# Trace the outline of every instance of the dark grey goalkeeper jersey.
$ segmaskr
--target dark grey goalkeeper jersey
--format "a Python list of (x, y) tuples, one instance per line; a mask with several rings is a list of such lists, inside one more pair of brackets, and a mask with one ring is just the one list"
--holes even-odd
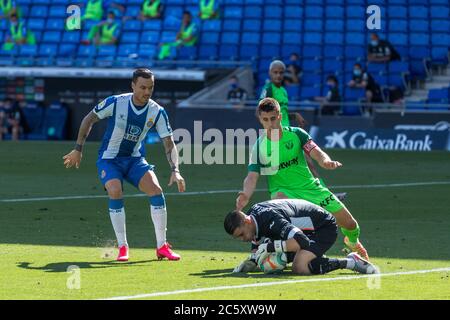
[(263, 238), (269, 238), (272, 240), (287, 240), (292, 238), (298, 232), (302, 232), (306, 234), (313, 234), (320, 229), (337, 223), (335, 218), (329, 213), (321, 207), (304, 200), (294, 199), (281, 199), (279, 200), (271, 200), (253, 205), (247, 213), (253, 219), (256, 224), (256, 229), (255, 244)]

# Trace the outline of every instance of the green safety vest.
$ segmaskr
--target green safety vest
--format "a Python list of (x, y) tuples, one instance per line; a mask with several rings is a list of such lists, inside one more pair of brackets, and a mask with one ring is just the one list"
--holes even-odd
[(114, 33), (118, 26), (118, 24), (117, 23), (113, 23), (110, 28), (107, 24), (106, 24), (102, 26), (101, 33), (100, 43), (104, 43), (112, 41), (114, 37)]
[(200, 2), (200, 6), (201, 18), (203, 19), (207, 19), (211, 18), (214, 14), (214, 10), (215, 0), (209, 0), (209, 2), (210, 3), (206, 4), (206, 0), (201, 0)]
[(153, 4), (149, 4), (151, 0), (146, 0), (143, 4), (143, 8), (142, 6), (143, 13), (145, 16), (156, 17), (158, 13), (158, 9), (160, 4), (160, 0), (156, 0)]
[(9, 14), (13, 8), (12, 4), (12, 0), (6, 0), (6, 4), (4, 0), (0, 0), (0, 8), (4, 15), (9, 15)]
[(103, 10), (102, 1), (104, 0), (89, 0), (87, 4), (86, 10), (84, 15), (83, 17), (84, 19), (101, 20), (103, 15)]
[(12, 23), (10, 26), (10, 32), (12, 37), (14, 41), (20, 40), (20, 39), (24, 38), (24, 36), (22, 32), (23, 22), (19, 22), (16, 29)]
[[(186, 30), (184, 26), (182, 26), (181, 35), (181, 39), (184, 40), (190, 37), (191, 37), (192, 34), (195, 27), (195, 24), (192, 22)], [(196, 43), (197, 39), (197, 37), (193, 37), (189, 42), (183, 44), (186, 46), (192, 46)]]

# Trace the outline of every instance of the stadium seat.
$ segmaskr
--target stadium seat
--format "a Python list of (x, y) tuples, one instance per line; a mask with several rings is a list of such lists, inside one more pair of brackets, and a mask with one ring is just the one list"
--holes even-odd
[(230, 20), (224, 20), (223, 29), (225, 31), (233, 31), (237, 32), (241, 30), (241, 21), (236, 19), (232, 19)]
[(349, 101), (358, 101), (365, 98), (365, 89), (355, 88), (345, 87), (344, 94), (344, 98)]
[(320, 46), (311, 46), (307, 45), (309, 46), (303, 46), (302, 55), (303, 57), (310, 58), (320, 58), (322, 55), (322, 47)]
[(312, 100), (316, 97), (321, 96), (321, 91), (320, 86), (303, 86), (301, 92), (301, 99), (307, 99)]
[(57, 51), (58, 47), (56, 44), (41, 44), (39, 48), (39, 56), (47, 56), (52, 57), (57, 55), (58, 49)]
[(340, 45), (344, 42), (344, 38), (343, 33), (339, 32), (329, 32), (325, 34), (324, 43), (327, 44), (331, 44)]
[(203, 60), (214, 60), (217, 58), (218, 52), (218, 48), (217, 44), (215, 45), (202, 45), (199, 50), (199, 58)]
[(259, 56), (263, 58), (280, 58), (280, 46), (278, 45), (267, 45), (260, 47), (260, 52)]
[(412, 32), (428, 32), (429, 30), (429, 24), (427, 20), (424, 20), (414, 19), (409, 21), (409, 30)]
[(390, 19), (389, 22), (389, 32), (402, 32), (406, 33), (408, 30), (408, 25), (407, 20), (401, 19)]
[(321, 70), (321, 60), (317, 59), (313, 59), (305, 58), (302, 62), (302, 70), (306, 72), (316, 72), (319, 70)]
[(350, 19), (346, 21), (346, 30), (348, 31), (352, 31), (363, 32), (366, 28), (366, 21), (362, 19)]
[(343, 64), (342, 60), (332, 59), (325, 59), (323, 62), (323, 67), (322, 71), (326, 73), (334, 73), (339, 72), (339, 73), (343, 71)]
[(59, 45), (58, 54), (58, 56), (63, 57), (74, 55), (75, 50), (77, 49), (77, 45), (73, 44), (69, 44), (63, 43)]
[(140, 14), (141, 10), (141, 6), (137, 6), (130, 5), (126, 6), (125, 15), (126, 16), (133, 17), (134, 19), (138, 17)]
[(46, 18), (48, 14), (48, 8), (47, 6), (37, 5), (33, 5), (30, 10), (30, 11), (32, 14), (33, 18)]
[(219, 38), (220, 34), (217, 32), (206, 32), (202, 34), (201, 39), (201, 43), (204, 44), (216, 44), (219, 42)]
[(50, 43), (59, 43), (61, 39), (61, 32), (57, 31), (48, 31), (43, 34), (43, 42)]
[(248, 20), (244, 20), (243, 27), (243, 31), (247, 31), (260, 32), (261, 28), (261, 21), (259, 20), (254, 19), (250, 19)]
[(305, 17), (312, 18), (322, 18), (323, 16), (323, 7), (319, 6), (307, 6), (305, 10)]
[(238, 46), (232, 43), (228, 44), (224, 44), (223, 40), (222, 39), (222, 44), (220, 47), (219, 54), (219, 58), (222, 60), (236, 60), (236, 59), (239, 55), (239, 50)]
[(45, 27), (45, 19), (31, 18), (30, 18), (27, 23), (27, 27), (31, 30), (35, 31), (39, 30), (43, 30)]
[(339, 45), (325, 45), (323, 48), (323, 56), (326, 58), (342, 59), (344, 55), (344, 50), (343, 46)]
[[(130, 55), (133, 54), (137, 54), (138, 52), (137, 48), (137, 44), (122, 44), (118, 47), (117, 54), (117, 55), (121, 57), (125, 57)], [(100, 52), (99, 53), (100, 55)]]
[(448, 19), (448, 18), (450, 14), (450, 9), (447, 1), (447, 6), (442, 6), (434, 5), (430, 7), (430, 15), (432, 19)]
[(155, 44), (141, 44), (139, 45), (138, 54), (140, 58), (151, 59), (157, 54), (157, 48)]
[(320, 44), (323, 42), (322, 38), (323, 34), (322, 33), (314, 32), (307, 32), (309, 33), (304, 33), (303, 42), (305, 44)]
[(205, 32), (220, 32), (222, 27), (222, 24), (220, 20), (206, 20), (202, 25), (202, 31)]
[(331, 5), (327, 5), (325, 8), (326, 11), (325, 14), (327, 18), (327, 19), (334, 18), (341, 20), (345, 15), (344, 7), (342, 6)]
[(300, 85), (289, 85), (285, 86), (285, 88), (286, 90), (290, 101), (296, 101), (300, 100), (300, 92), (301, 88)]
[(146, 31), (160, 31), (162, 28), (162, 24), (161, 20), (147, 20), (143, 22), (143, 30)]
[(159, 37), (160, 36), (159, 32), (155, 31), (146, 31), (142, 33), (141, 32), (140, 41), (141, 43), (156, 44), (160, 41)]
[(142, 27), (142, 22), (138, 20), (128, 20), (124, 23), (123, 28), (123, 30), (126, 31), (141, 31)]
[(264, 9), (264, 16), (266, 19), (269, 18), (278, 18), (278, 19), (283, 16), (283, 11), (282, 6), (279, 2), (275, 5), (266, 5)]
[(139, 32), (129, 31), (127, 32), (123, 32), (122, 36), (121, 37), (121, 43), (138, 43), (139, 39)]
[(387, 12), (388, 17), (389, 19), (396, 18), (400, 18), (407, 19), (408, 17), (407, 8), (404, 6), (389, 5)]
[(341, 19), (327, 19), (325, 23), (325, 29), (328, 31), (337, 31), (342, 32), (344, 29), (344, 21)]
[(264, 32), (280, 32), (282, 29), (282, 21), (279, 19), (265, 19), (263, 23), (263, 28)]
[(262, 7), (260, 6), (246, 6), (245, 9), (244, 14), (245, 18), (244, 22), (249, 18), (257, 19), (260, 20), (263, 14)]
[(241, 19), (243, 15), (243, 11), (242, 7), (238, 6), (227, 6), (224, 11), (224, 17), (227, 19)]
[(366, 13), (366, 10), (364, 6), (347, 5), (346, 10), (346, 17), (349, 18), (358, 18), (365, 17)]
[(22, 109), (24, 116), (28, 126), (29, 131), (25, 137), (29, 140), (41, 140), (45, 139), (45, 135), (43, 133), (43, 126), (42, 128), (44, 113), (44, 109), (36, 105), (26, 105), (28, 106)]
[(428, 102), (433, 103), (448, 103), (449, 97), (449, 88), (442, 88), (438, 89), (430, 89), (428, 93)]
[(49, 15), (48, 13), (49, 18), (67, 18), (66, 7), (57, 5), (52, 5), (49, 10)]
[(303, 8), (300, 6), (286, 6), (284, 12), (284, 17), (288, 19), (292, 19), (301, 20), (303, 17)]
[(64, 107), (51, 106), (45, 110), (45, 113), (43, 123), (44, 134), (46, 135), (47, 139), (54, 140), (61, 140), (65, 138), (65, 132), (67, 117), (67, 111)]
[(37, 55), (38, 50), (36, 45), (21, 45), (19, 49), (19, 55), (23, 57), (29, 57)]
[(283, 37), (283, 44), (294, 45), (298, 45), (301, 43), (301, 39), (302, 35), (300, 32), (284, 32)]
[(311, 86), (320, 85), (322, 81), (322, 76), (316, 73), (303, 73), (301, 79), (302, 86)]
[(428, 7), (426, 6), (410, 6), (409, 9), (409, 17), (413, 19), (428, 19)]
[(270, 44), (275, 45), (279, 45), (281, 42), (281, 35), (280, 33), (268, 32), (267, 33), (263, 33), (262, 38), (263, 47), (264, 46)]
[(322, 31), (323, 29), (323, 25), (321, 20), (315, 19), (306, 19), (308, 20), (304, 20), (304, 29), (306, 32), (313, 31)]
[[(222, 35), (222, 39), (221, 43), (224, 44), (235, 44), (239, 43), (239, 33), (237, 32), (223, 32)], [(245, 32), (244, 33), (245, 35)]]
[(260, 40), (260, 33), (252, 32), (245, 32), (242, 34), (242, 38), (241, 43), (244, 44), (259, 44)]

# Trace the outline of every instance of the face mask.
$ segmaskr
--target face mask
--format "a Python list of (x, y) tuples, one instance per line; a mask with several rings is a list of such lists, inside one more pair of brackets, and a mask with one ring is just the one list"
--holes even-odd
[(333, 83), (327, 83), (328, 88), (332, 89), (333, 88), (335, 87), (335, 84)]
[(114, 19), (110, 18), (108, 18), (107, 21), (110, 25), (111, 24), (114, 22)]
[(359, 69), (354, 69), (354, 71), (353, 72), (355, 76), (360, 76), (361, 74), (361, 70)]
[(371, 45), (373, 46), (377, 46), (378, 44), (378, 40), (371, 40)]
[(236, 89), (237, 88), (237, 84), (234, 83), (230, 85), (231, 89)]

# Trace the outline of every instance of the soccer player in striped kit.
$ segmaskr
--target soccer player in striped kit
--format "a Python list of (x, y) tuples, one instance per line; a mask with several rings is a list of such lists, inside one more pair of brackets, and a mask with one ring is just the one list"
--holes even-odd
[(75, 148), (68, 154), (63, 157), (66, 168), (70, 168), (74, 166), (78, 169), (82, 158), (82, 149), (92, 127), (99, 120), (108, 118), (108, 124), (99, 153), (97, 164), (99, 178), (107, 191), (109, 198), (109, 213), (118, 243), (119, 249), (118, 261), (125, 261), (129, 258), (122, 185), (124, 179), (149, 196), (151, 217), (154, 225), (157, 243), (156, 256), (161, 259), (179, 260), (180, 256), (171, 250), (171, 246), (166, 239), (167, 214), (164, 195), (154, 171), (154, 166), (148, 164), (145, 158), (144, 141), (149, 129), (155, 127), (163, 142), (167, 158), (172, 171), (169, 186), (176, 182), (180, 193), (185, 191), (185, 182), (179, 171), (178, 160), (178, 154), (167, 115), (164, 109), (151, 99), (154, 87), (154, 75), (149, 69), (136, 69), (133, 74), (132, 85), (133, 92), (109, 97), (98, 104), (83, 120), (80, 127)]

